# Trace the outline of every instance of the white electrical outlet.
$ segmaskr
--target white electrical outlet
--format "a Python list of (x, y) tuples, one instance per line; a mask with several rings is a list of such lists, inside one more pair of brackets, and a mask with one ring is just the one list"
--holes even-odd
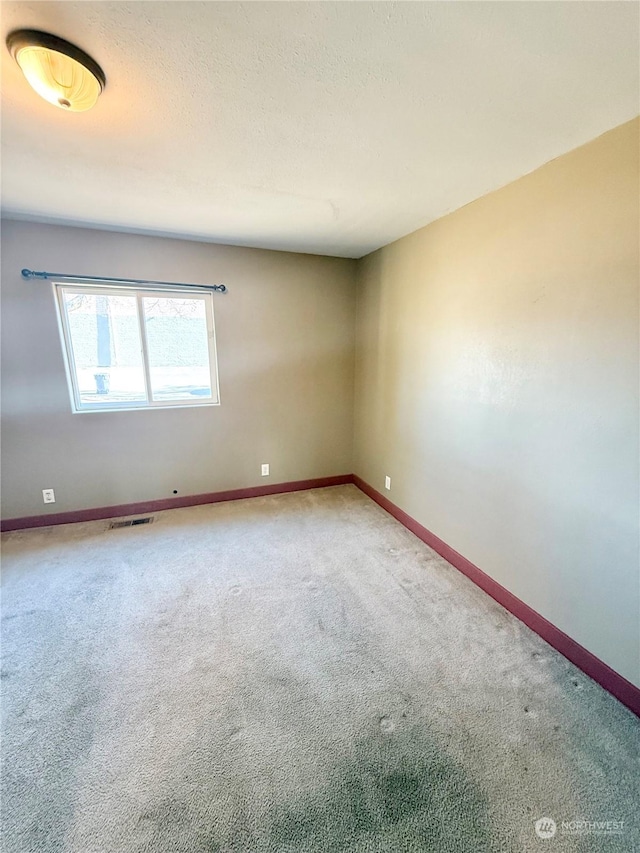
[(262, 476), (268, 476), (269, 474), (269, 463), (265, 463), (261, 465), (261, 472)]
[(385, 476), (385, 488), (386, 490), (390, 490), (391, 488), (391, 480), (390, 476)]
[(43, 497), (43, 501), (45, 504), (50, 503), (55, 503), (55, 495), (53, 489), (43, 489), (42, 492)]

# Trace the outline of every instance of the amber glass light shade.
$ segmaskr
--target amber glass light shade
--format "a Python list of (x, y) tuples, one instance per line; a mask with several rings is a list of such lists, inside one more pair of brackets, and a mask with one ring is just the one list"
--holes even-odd
[(90, 109), (96, 102), (106, 83), (104, 73), (94, 60), (72, 44), (52, 35), (32, 30), (21, 30), (10, 34), (7, 40), (7, 45), (30, 85), (40, 96), (53, 105), (72, 112), (81, 112)]

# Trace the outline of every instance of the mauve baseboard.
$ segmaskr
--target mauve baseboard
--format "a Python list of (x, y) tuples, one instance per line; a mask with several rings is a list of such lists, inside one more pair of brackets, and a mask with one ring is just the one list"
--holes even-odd
[(461, 572), (570, 661), (640, 717), (640, 689), (626, 679), (530, 607), (435, 535), (355, 474), (352, 479), (356, 486), (419, 538)]
[(349, 484), (354, 482), (352, 474), (341, 475), (244, 488), (188, 496), (184, 496), (64, 512), (14, 518), (0, 521), (1, 532), (56, 525), (99, 520), (118, 517), (145, 514), (159, 511), (276, 494)]

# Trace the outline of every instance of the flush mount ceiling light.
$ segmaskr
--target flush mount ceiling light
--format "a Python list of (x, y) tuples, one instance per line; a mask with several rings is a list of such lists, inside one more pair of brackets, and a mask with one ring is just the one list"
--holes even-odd
[(25, 77), (34, 90), (49, 103), (66, 110), (79, 112), (88, 110), (95, 104), (106, 83), (105, 75), (99, 65), (81, 49), (59, 37), (36, 30), (23, 29), (10, 33), (7, 39), (7, 47), (21, 69)]

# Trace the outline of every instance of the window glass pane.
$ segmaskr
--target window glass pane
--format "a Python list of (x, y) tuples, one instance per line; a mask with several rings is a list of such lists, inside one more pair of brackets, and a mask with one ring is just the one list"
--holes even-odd
[(145, 385), (136, 297), (132, 295), (93, 294), (74, 291), (63, 291), (63, 298), (73, 350), (75, 365), (69, 365), (75, 373), (81, 404), (91, 406), (98, 404), (146, 402)]
[(151, 384), (151, 393), (154, 401), (188, 400), (195, 402), (199, 400), (211, 400), (213, 396), (211, 378), (207, 321), (204, 298), (146, 296), (142, 299), (147, 339), (148, 365)]

